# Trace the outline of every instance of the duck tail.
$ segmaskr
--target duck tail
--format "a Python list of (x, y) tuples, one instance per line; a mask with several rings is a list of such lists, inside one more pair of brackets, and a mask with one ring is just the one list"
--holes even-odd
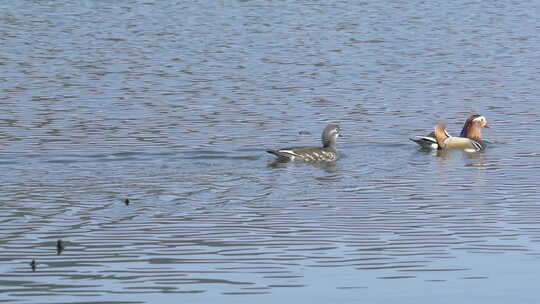
[(416, 143), (422, 147), (420, 148), (427, 149), (432, 149), (437, 143), (434, 137), (424, 136), (415, 136), (408, 139)]
[(268, 150), (265, 152), (278, 156), (280, 156), (278, 152), (275, 150)]
[(292, 151), (286, 150), (267, 150), (266, 152), (274, 155), (277, 156), (279, 160), (291, 160), (294, 158), (294, 154)]

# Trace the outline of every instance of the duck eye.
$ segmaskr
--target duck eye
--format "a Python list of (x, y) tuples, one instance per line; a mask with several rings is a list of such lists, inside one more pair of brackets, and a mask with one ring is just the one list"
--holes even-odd
[(482, 123), (486, 121), (485, 117), (481, 116), (473, 120), (476, 121), (482, 122)]

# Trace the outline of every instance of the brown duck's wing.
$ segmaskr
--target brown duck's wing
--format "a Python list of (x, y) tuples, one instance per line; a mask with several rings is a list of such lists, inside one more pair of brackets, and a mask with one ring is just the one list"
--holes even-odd
[(482, 142), (475, 141), (468, 138), (460, 137), (450, 137), (445, 141), (446, 147), (446, 149), (453, 149), (466, 150), (479, 151), (484, 149), (484, 146)]

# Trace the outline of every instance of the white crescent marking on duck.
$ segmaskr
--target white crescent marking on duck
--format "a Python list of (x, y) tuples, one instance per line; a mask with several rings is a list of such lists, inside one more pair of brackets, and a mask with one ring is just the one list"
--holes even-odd
[(278, 152), (289, 154), (290, 154), (294, 156), (300, 156), (300, 155), (291, 150), (278, 150)]
[(472, 143), (474, 147), (475, 147), (477, 151), (480, 151), (482, 149), (482, 145), (479, 143), (473, 140), (472, 139)]

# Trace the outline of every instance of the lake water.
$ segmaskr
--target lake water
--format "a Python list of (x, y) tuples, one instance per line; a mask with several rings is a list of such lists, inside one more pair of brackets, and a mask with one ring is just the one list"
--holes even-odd
[[(156, 1), (4, 1), (0, 3), (0, 226), (0, 302), (41, 303), (357, 303), (538, 303), (537, 278), (540, 271), (540, 200), (539, 95), (540, 55), (539, 18), (540, 2), (532, 1)], [(466, 154), (457, 151), (441, 154), (422, 152), (407, 137), (427, 134), (438, 122), (447, 121), (451, 134), (458, 134), (465, 119), (476, 112), (485, 115), (492, 128), (482, 132), (490, 145), (484, 153)], [(319, 145), (321, 131), (327, 123), (339, 123), (345, 135), (337, 144), (342, 157), (333, 167), (302, 164), (272, 166), (273, 157), (263, 151), (293, 145)], [(58, 256), (56, 240), (64, 240), (66, 249)], [(38, 264), (34, 273), (29, 264), (34, 258)]]

